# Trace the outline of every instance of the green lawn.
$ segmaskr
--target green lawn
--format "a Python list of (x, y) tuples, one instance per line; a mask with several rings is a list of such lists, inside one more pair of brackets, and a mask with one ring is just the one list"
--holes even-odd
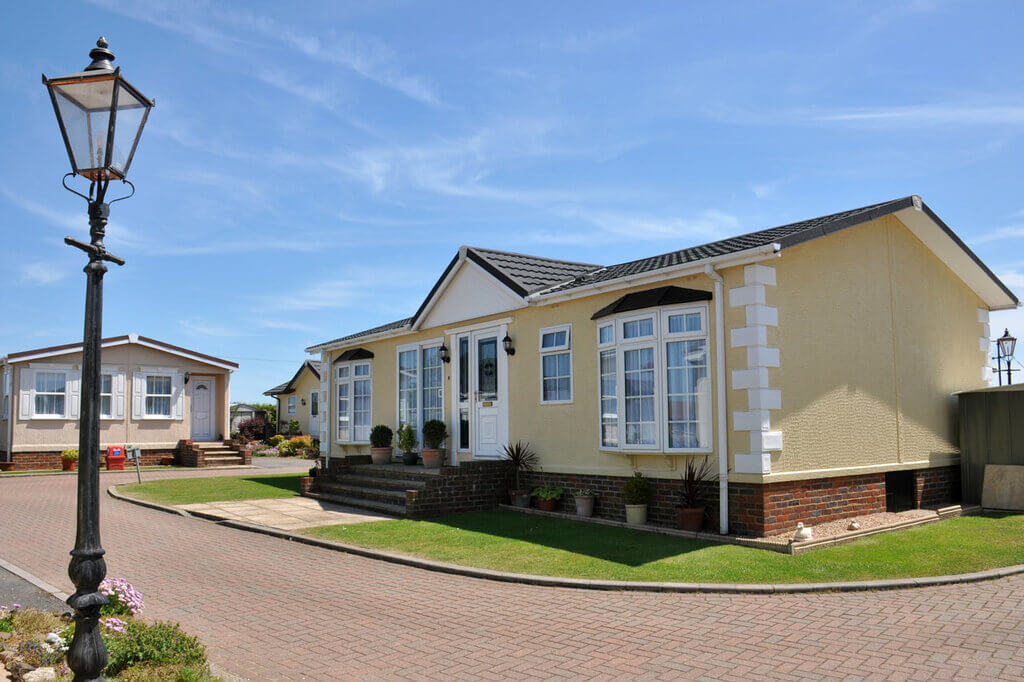
[(320, 527), (298, 531), (312, 536), (361, 546), (399, 552), (451, 563), (510, 572), (592, 579), (647, 581), (753, 583), (823, 582), (957, 574), (1024, 563), (1024, 515), (991, 515), (959, 518), (881, 535), (794, 556), (763, 550), (684, 539), (633, 530), (503, 511), (455, 515), (427, 521), (400, 520)]
[(235, 477), (221, 477), (173, 479), (120, 486), (118, 490), (124, 495), (162, 504), (173, 505), (219, 501), (250, 499), (285, 498), (299, 495), (299, 479), (304, 474), (275, 474), (271, 475), (255, 475)]

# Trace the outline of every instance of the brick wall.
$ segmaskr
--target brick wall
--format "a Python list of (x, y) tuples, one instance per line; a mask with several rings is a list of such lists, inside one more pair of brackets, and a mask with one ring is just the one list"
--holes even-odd
[(944, 506), (958, 502), (961, 496), (960, 465), (918, 470), (914, 472), (915, 494), (916, 508), (931, 508)]
[[(59, 452), (24, 452), (22, 453), (13, 453), (14, 471), (61, 469), (61, 456)], [(155, 450), (142, 450), (141, 466), (152, 466), (159, 465), (162, 458), (175, 455), (174, 450), (159, 449)], [(105, 451), (100, 458), (100, 466), (105, 468)], [(134, 466), (134, 462), (126, 462), (125, 467)]]
[(500, 461), (472, 461), (453, 466), (441, 467), (439, 476), (427, 480), (425, 489), (406, 491), (406, 503), (407, 515), (411, 518), (426, 518), (447, 514), (494, 509), (498, 503), (507, 500), (510, 469), (506, 462)]

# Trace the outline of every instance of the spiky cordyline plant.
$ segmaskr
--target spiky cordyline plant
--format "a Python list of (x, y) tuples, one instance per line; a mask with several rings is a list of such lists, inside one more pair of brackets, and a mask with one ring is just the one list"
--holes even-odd
[(525, 472), (537, 470), (540, 468), (537, 454), (532, 449), (529, 444), (520, 440), (513, 443), (505, 444), (502, 449), (506, 459), (510, 462), (514, 472), (516, 490), (521, 490), (520, 485), (520, 472)]

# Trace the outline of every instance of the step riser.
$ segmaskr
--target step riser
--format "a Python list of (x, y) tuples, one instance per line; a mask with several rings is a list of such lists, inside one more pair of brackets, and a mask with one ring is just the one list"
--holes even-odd
[(421, 473), (423, 468), (415, 467), (407, 467), (401, 470), (393, 470), (382, 468), (373, 467), (372, 465), (347, 466), (342, 473), (335, 475), (340, 476), (352, 475), (369, 478), (382, 478), (396, 480), (412, 480), (426, 482), (438, 478), (438, 474), (433, 474)]
[(375, 502), (359, 498), (353, 498), (345, 496), (334, 495), (327, 493), (318, 493), (314, 492), (310, 496), (314, 498), (340, 505), (354, 507), (367, 510), (399, 517), (406, 516), (405, 506), (400, 506)]
[(421, 490), (426, 488), (426, 483), (422, 481), (396, 479), (374, 478), (346, 475), (325, 476), (325, 480), (331, 483), (336, 483), (348, 486), (375, 489), (380, 489), (396, 491), (415, 490)]
[(402, 506), (405, 506), (405, 493), (401, 492), (378, 489), (343, 486), (336, 484), (318, 482), (315, 486), (315, 490), (322, 493), (378, 502)]

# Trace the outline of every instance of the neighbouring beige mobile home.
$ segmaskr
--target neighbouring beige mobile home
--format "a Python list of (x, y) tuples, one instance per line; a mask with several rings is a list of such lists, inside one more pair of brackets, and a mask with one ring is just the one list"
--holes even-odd
[[(134, 334), (107, 338), (102, 341), (101, 374), (100, 439), (104, 453), (109, 445), (133, 445), (141, 448), (144, 463), (156, 463), (160, 458), (174, 454), (180, 441), (212, 442), (223, 440), (228, 434), (230, 375), (239, 368), (236, 363)], [(4, 390), (0, 426), (0, 461), (14, 462), (14, 469), (59, 468), (61, 450), (78, 449), (82, 347), (80, 343), (11, 353), (0, 359)]]
[[(637, 469), (655, 480), (657, 493), (650, 512), (654, 522), (669, 522), (682, 468), (692, 458), (710, 458), (721, 476), (709, 521), (717, 530), (763, 535), (792, 529), (799, 520), (809, 524), (894, 508), (941, 505), (960, 493), (954, 392), (985, 386), (990, 372), (989, 311), (1015, 308), (1019, 300), (918, 196), (911, 196), (630, 262), (604, 266), (462, 246), (413, 316), (307, 348), (320, 357), (321, 448), (333, 466), (364, 463), (372, 424), (421, 426), (434, 417), (448, 424), (448, 464), (499, 460), (506, 442), (527, 440), (540, 455), (542, 467), (529, 481), (599, 490), (598, 514), (621, 519), (620, 484)], [(440, 498), (429, 508), (435, 512), (460, 508)]]
[(266, 391), (264, 395), (275, 398), (277, 402), (277, 428), (280, 433), (287, 433), (289, 424), (293, 420), (298, 423), (298, 433), (319, 438), (320, 426), (320, 392), (321, 376), (319, 363), (306, 360), (299, 368), (289, 381)]

